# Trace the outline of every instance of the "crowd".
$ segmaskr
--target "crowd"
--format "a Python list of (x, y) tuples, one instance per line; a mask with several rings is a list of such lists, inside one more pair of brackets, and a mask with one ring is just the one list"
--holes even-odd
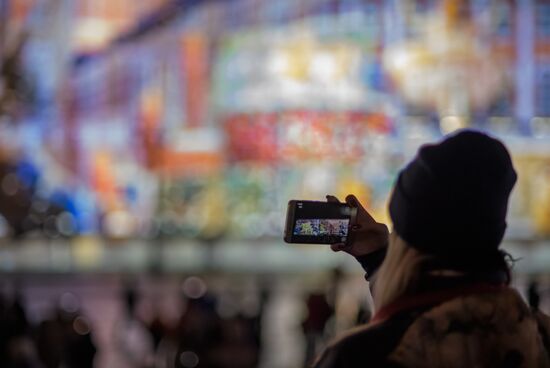
[[(220, 314), (218, 297), (208, 293), (196, 298), (184, 297), (184, 306), (176, 323), (168, 323), (159, 311), (153, 312), (152, 317), (144, 320), (136, 310), (142, 296), (136, 287), (126, 286), (119, 297), (124, 309), (124, 317), (113, 327), (114, 335), (109, 348), (116, 350), (124, 363), (124, 367), (139, 368), (183, 368), (190, 367), (235, 368), (260, 367), (262, 363), (262, 354), (266, 348), (262, 337), (265, 332), (265, 310), (272, 298), (270, 290), (266, 288), (259, 295), (260, 304), (255, 315), (237, 313), (229, 317)], [(11, 368), (101, 368), (96, 359), (102, 348), (93, 319), (84, 312), (75, 294), (65, 293), (57, 300), (49, 315), (40, 321), (34, 322), (28, 316), (29, 306), (21, 292), (9, 293), (0, 293), (0, 367)], [(301, 301), (304, 311), (299, 328), (302, 333), (304, 351), (302, 362), (296, 362), (295, 367), (309, 366), (319, 354), (330, 338), (337, 334), (334, 322), (337, 315), (337, 296), (341, 287), (343, 274), (336, 269), (330, 276), (324, 290), (304, 290)], [(538, 308), (547, 293), (536, 280), (531, 280), (526, 287), (526, 296), (533, 308)], [(368, 322), (372, 312), (365, 308), (366, 303), (362, 303), (353, 321), (358, 325)]]
[[(177, 318), (168, 318), (147, 292), (143, 284), (122, 282), (113, 287), (117, 291), (115, 304), (122, 307), (115, 317), (102, 315), (106, 310), (94, 310), (95, 303), (89, 304), (90, 295), (81, 299), (77, 287), (69, 287), (70, 292), (58, 287), (39, 292), (40, 296), (32, 292), (32, 283), (6, 286), (0, 296), (0, 367), (11, 368), (103, 368), (104, 361), (100, 355), (105, 354), (107, 350), (116, 352), (115, 365), (126, 368), (178, 368), (195, 367), (218, 368), (250, 368), (263, 366), (262, 358), (265, 352), (266, 316), (266, 309), (276, 306), (278, 302), (273, 295), (273, 285), (268, 284), (254, 292), (255, 306), (247, 311), (234, 306), (230, 313), (223, 309), (223, 297), (219, 292), (205, 288), (204, 280), (197, 277), (188, 277), (178, 295), (169, 295), (170, 298), (177, 298)], [(303, 359), (296, 362), (296, 367), (308, 365), (320, 351), (326, 342), (335, 332), (334, 321), (337, 311), (338, 290), (344, 274), (338, 269), (328, 275), (328, 280), (323, 287), (311, 289), (304, 287), (294, 301), (303, 312), (295, 319), (296, 330), (302, 333)], [(99, 322), (103, 319), (113, 320), (117, 321), (109, 327), (108, 342), (101, 336)], [(36, 298), (45, 298), (38, 316), (32, 305), (36, 305)], [(106, 293), (100, 295), (94, 294), (92, 298), (106, 298)]]

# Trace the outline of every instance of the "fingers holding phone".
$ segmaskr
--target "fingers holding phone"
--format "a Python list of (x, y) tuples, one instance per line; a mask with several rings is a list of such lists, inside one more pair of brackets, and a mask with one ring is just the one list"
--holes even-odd
[[(336, 252), (340, 251), (344, 251), (356, 257), (367, 254), (387, 246), (389, 235), (388, 227), (384, 224), (376, 222), (375, 220), (362, 205), (354, 195), (348, 195), (346, 198), (346, 204), (351, 207), (356, 209), (354, 218), (351, 223), (348, 241), (344, 243), (335, 243), (331, 245), (331, 249)], [(327, 202), (341, 203), (335, 196), (327, 195)]]

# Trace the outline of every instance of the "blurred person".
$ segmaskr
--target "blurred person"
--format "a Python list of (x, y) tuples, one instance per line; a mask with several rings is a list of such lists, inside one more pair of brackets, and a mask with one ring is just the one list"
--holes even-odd
[(58, 368), (61, 364), (63, 360), (63, 350), (64, 343), (63, 328), (60, 323), (55, 317), (41, 322), (37, 330), (36, 339), (38, 352), (40, 359), (46, 368)]
[(256, 315), (254, 328), (256, 344), (260, 353), (260, 355), (263, 350), (263, 342), (262, 335), (264, 331), (264, 320), (266, 313), (267, 306), (271, 302), (272, 292), (269, 280), (263, 280), (260, 287), (259, 294), (259, 306), (257, 315)]
[(221, 318), (216, 311), (215, 304), (215, 298), (208, 293), (195, 298), (188, 297), (186, 307), (179, 321), (174, 333), (175, 343), (175, 353), (169, 353), (166, 355), (173, 358), (172, 362), (169, 362), (168, 367), (184, 368), (189, 367), (217, 367), (214, 363), (213, 351), (219, 345), (221, 338)]
[(326, 338), (333, 335), (334, 320), (340, 284), (343, 277), (343, 272), (340, 268), (336, 268), (331, 271), (325, 292), (320, 292), (316, 291), (308, 294), (305, 301), (307, 313), (302, 323), (302, 328), (305, 340), (305, 348), (304, 357), (305, 365), (309, 364), (318, 353), (324, 343)]
[[(375, 306), (375, 315), (369, 324), (354, 329), (331, 343), (315, 364), (316, 368), (344, 367), (550, 367), (550, 317), (531, 309), (510, 285), (509, 255), (499, 249), (506, 227), (506, 215), (509, 196), (517, 178), (509, 153), (501, 142), (480, 132), (464, 130), (447, 137), (441, 143), (422, 146), (413, 160), (400, 172), (389, 202), (389, 208), (394, 230), (390, 235), (386, 225), (376, 222), (352, 194), (345, 201), (358, 209), (356, 221), (351, 229), (351, 241), (347, 244), (332, 244), (333, 251), (344, 251), (356, 257), (366, 271), (366, 277), (371, 283)], [(327, 196), (328, 201), (338, 201), (334, 196)]]
[(123, 318), (115, 325), (115, 341), (119, 350), (122, 354), (122, 359), (127, 363), (129, 367), (140, 368), (150, 368), (154, 366), (155, 346), (153, 337), (145, 323), (141, 319), (136, 316), (136, 306), (139, 296), (135, 286), (128, 282), (123, 289), (122, 298), (125, 302), (125, 312)]
[(65, 358), (65, 367), (70, 368), (94, 368), (94, 361), (97, 350), (91, 334), (91, 327), (87, 319), (80, 315), (73, 320), (70, 328), (67, 328), (64, 352)]
[(44, 321), (39, 326), (36, 337), (38, 353), (42, 362), (46, 368), (57, 368), (61, 367), (70, 368), (92, 368), (97, 350), (93, 339), (91, 325), (79, 307), (78, 301), (74, 295), (67, 293), (61, 297), (52, 318)]
[(321, 344), (324, 340), (325, 332), (329, 321), (334, 315), (334, 308), (327, 302), (327, 296), (323, 293), (314, 292), (307, 295), (305, 303), (307, 308), (307, 313), (302, 323), (302, 328), (305, 339), (305, 349), (304, 358), (307, 365), (318, 352)]
[(240, 314), (236, 316), (228, 318), (220, 319), (220, 339), (218, 344), (212, 349), (211, 356), (211, 367), (230, 368), (254, 368), (258, 366), (259, 360), (259, 351), (255, 334), (255, 319), (246, 317)]
[(3, 295), (0, 295), (0, 367), (13, 368), (41, 368), (41, 366), (35, 345), (32, 339), (32, 328), (28, 321), (23, 304), (22, 296), (17, 291), (10, 303)]
[(153, 344), (153, 349), (156, 351), (167, 332), (167, 327), (164, 322), (162, 318), (162, 313), (159, 309), (159, 307), (155, 305), (153, 308), (152, 317), (147, 324), (147, 328), (152, 338)]

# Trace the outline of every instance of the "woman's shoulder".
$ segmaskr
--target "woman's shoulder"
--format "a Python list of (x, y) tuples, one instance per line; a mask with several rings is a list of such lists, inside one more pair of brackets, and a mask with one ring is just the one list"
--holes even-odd
[[(457, 366), (517, 366), (534, 367), (549, 367), (548, 346), (543, 332), (545, 323), (547, 332), (550, 327), (548, 317), (541, 315), (538, 322), (534, 314), (514, 289), (506, 288), (499, 292), (474, 294), (452, 299), (429, 310), (414, 321), (403, 335), (396, 349), (387, 357), (397, 363), (419, 364), (428, 360), (433, 367), (443, 367), (452, 365), (451, 362)], [(470, 346), (477, 346), (472, 350)]]
[(386, 367), (390, 366), (386, 359), (389, 354), (395, 349), (406, 330), (413, 322), (416, 317), (415, 313), (410, 312), (401, 314), (380, 323), (359, 326), (348, 331), (330, 343), (314, 365), (317, 368), (340, 367), (377, 367), (381, 366)]

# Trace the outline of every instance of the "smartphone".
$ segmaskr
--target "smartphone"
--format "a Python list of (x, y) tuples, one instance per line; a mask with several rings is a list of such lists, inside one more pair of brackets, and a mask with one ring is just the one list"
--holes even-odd
[(284, 238), (285, 242), (290, 243), (325, 244), (348, 243), (350, 227), (355, 219), (356, 212), (356, 208), (350, 206), (345, 203), (341, 203), (317, 201), (291, 200), (288, 205)]

